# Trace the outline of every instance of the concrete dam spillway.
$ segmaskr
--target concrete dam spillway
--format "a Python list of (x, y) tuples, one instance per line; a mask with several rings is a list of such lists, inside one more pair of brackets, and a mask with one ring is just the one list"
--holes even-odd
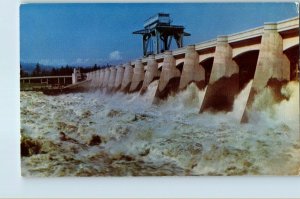
[(205, 90), (203, 100), (199, 106), (199, 112), (228, 112), (233, 109), (235, 97), (251, 82), (251, 88), (248, 94), (247, 101), (239, 119), (242, 122), (247, 122), (248, 118), (248, 110), (256, 107), (253, 104), (254, 100), (265, 88), (269, 88), (272, 92), (274, 97), (278, 102), (284, 98), (280, 92), (281, 88), (289, 82), (298, 79), (299, 61), (299, 17), (297, 17), (275, 23), (265, 23), (263, 27), (256, 28), (235, 34), (217, 37), (216, 39), (185, 47), (153, 55), (120, 65), (102, 69), (88, 73), (87, 78), (90, 82), (87, 88), (94, 89), (101, 89), (111, 94), (115, 92), (123, 92), (127, 93), (138, 92), (142, 95), (146, 92), (148, 87), (153, 81), (158, 80), (156, 91), (153, 99), (153, 103), (158, 103), (162, 100), (175, 93), (186, 89), (189, 84), (195, 83), (199, 90)]

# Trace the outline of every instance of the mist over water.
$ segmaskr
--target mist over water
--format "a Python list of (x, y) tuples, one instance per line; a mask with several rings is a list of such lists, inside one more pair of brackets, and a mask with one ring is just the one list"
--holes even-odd
[[(38, 151), (22, 157), (22, 175), (27, 176), (101, 176), (154, 175), (158, 176), (171, 175), (299, 175), (300, 161), (299, 122), (299, 82), (291, 82), (280, 91), (287, 98), (276, 105), (267, 87), (255, 100), (254, 107), (249, 114), (249, 123), (243, 125), (239, 122), (251, 88), (252, 80), (236, 97), (232, 112), (224, 113), (208, 113), (198, 114), (206, 89), (199, 91), (196, 85), (190, 84), (187, 89), (170, 97), (158, 105), (151, 105), (159, 81), (151, 83), (146, 93), (142, 96), (137, 93), (130, 94), (116, 93), (109, 95), (104, 92), (98, 91), (83, 93), (66, 94), (57, 96), (47, 96), (37, 92), (21, 92), (21, 134), (33, 142), (37, 143), (41, 146)], [(63, 141), (59, 137), (59, 132), (64, 132), (71, 140)], [(93, 143), (95, 135), (101, 138), (101, 143)]]

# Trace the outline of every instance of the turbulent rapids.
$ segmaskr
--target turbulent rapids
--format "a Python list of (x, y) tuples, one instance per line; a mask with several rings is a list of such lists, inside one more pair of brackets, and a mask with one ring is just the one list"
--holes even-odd
[(195, 84), (190, 84), (185, 90), (170, 96), (159, 104), (153, 105), (152, 101), (158, 84), (157, 80), (150, 84), (146, 92), (142, 96), (137, 93), (125, 94), (120, 92), (110, 95), (102, 91), (67, 94), (56, 96), (47, 96), (39, 92), (21, 92), (21, 143), (22, 155), (21, 160), (23, 176), (132, 176), (207, 175), (300, 175), (299, 112), (299, 82), (291, 82), (282, 88), (281, 92), (285, 99), (277, 103), (272, 97), (270, 89), (266, 88), (255, 98), (252, 110), (248, 112), (249, 122), (245, 124), (240, 124), (239, 119), (247, 102), (247, 97), (251, 88), (252, 81), (237, 95), (231, 112), (210, 113), (206, 112), (199, 114), (199, 107), (203, 100), (206, 88), (200, 91)]

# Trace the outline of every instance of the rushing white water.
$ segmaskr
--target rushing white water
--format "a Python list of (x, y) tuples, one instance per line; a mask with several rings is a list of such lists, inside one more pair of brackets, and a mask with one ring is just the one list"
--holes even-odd
[[(21, 92), (21, 134), (41, 144), (41, 148), (38, 153), (22, 157), (22, 175), (27, 176), (104, 176), (148, 175), (298, 175), (300, 166), (299, 121), (299, 82), (291, 82), (281, 90), (287, 99), (276, 105), (270, 98), (267, 91), (262, 93), (255, 101), (255, 107), (268, 103), (265, 109), (257, 110), (250, 113), (250, 123), (240, 125), (239, 120), (243, 112), (252, 82), (247, 85), (236, 98), (232, 112), (214, 114), (208, 113), (198, 114), (206, 90), (201, 91), (193, 84), (189, 85), (187, 89), (175, 95), (158, 105), (151, 105), (158, 82), (151, 83), (145, 94), (141, 96), (137, 93), (131, 94), (116, 93), (111, 96), (99, 91), (86, 93), (78, 93), (55, 96), (47, 96), (37, 92)], [(101, 144), (91, 144), (93, 134), (101, 137)], [(59, 139), (59, 132), (63, 132), (72, 139), (66, 141)]]

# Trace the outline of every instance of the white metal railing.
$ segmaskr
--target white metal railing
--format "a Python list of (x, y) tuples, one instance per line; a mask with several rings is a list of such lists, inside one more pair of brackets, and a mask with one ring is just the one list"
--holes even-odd
[(38, 79), (44, 79), (59, 78), (72, 78), (72, 76), (41, 76), (39, 77), (22, 77), (19, 79), (23, 80)]

